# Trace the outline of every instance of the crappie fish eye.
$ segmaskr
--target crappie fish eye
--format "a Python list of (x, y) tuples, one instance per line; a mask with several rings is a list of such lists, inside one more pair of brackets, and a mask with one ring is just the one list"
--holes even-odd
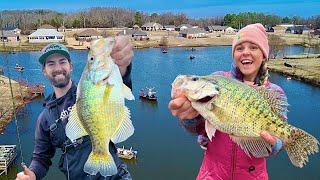
[(190, 80), (195, 81), (199, 80), (199, 78), (198, 77), (194, 77)]

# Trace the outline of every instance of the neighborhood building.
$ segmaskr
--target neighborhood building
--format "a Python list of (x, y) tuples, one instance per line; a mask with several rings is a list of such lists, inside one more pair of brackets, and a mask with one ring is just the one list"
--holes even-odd
[(188, 24), (181, 24), (180, 26), (176, 27), (176, 31), (180, 31), (188, 29), (194, 27), (192, 25)]
[(162, 29), (162, 30), (171, 31), (175, 31), (176, 27), (175, 25), (164, 25)]
[(37, 30), (28, 36), (29, 43), (46, 43), (59, 42), (63, 42), (64, 40), (64, 35), (60, 32), (59, 32), (55, 29), (37, 29)]
[(20, 34), (16, 33), (12, 30), (8, 31), (4, 31), (0, 32), (0, 38), (1, 42), (16, 42), (20, 41)]
[(146, 23), (140, 27), (142, 28), (140, 29), (147, 31), (157, 31), (162, 29), (163, 27), (161, 24), (153, 22), (148, 22), (150, 23)]
[(88, 41), (88, 42), (95, 39), (101, 38), (102, 36), (99, 32), (93, 29), (86, 29), (80, 32), (75, 34), (75, 39), (81, 41)]
[(204, 29), (198, 28), (187, 28), (189, 29), (185, 29), (179, 32), (179, 37), (182, 37), (190, 39), (196, 38), (200, 38), (207, 37), (207, 33)]
[(139, 30), (129, 29), (127, 28), (122, 31), (117, 34), (120, 35), (128, 35), (134, 40), (149, 40), (148, 34), (146, 32)]
[(132, 28), (135, 30), (139, 30), (140, 29), (139, 25), (135, 24)]
[(58, 28), (58, 32), (65, 32), (66, 31), (66, 27), (64, 26), (62, 26)]
[(279, 34), (277, 35), (284, 34), (287, 28), (288, 27), (277, 25), (273, 27), (274, 33), (275, 34)]

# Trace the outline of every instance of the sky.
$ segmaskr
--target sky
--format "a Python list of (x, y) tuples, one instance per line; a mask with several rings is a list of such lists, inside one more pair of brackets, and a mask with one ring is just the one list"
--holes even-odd
[(169, 0), (171, 1), (163, 0), (56, 0), (52, 1), (44, 0), (34, 0), (30, 1), (18, 0), (0, 0), (0, 10), (13, 10), (36, 9), (48, 9), (60, 12), (73, 12), (81, 10), (85, 10), (91, 7), (119, 7), (150, 13), (156, 12), (157, 13), (171, 12), (176, 13), (184, 13), (191, 17), (196, 18), (218, 16), (223, 16), (229, 13), (250, 12), (261, 12), (263, 13), (290, 17), (295, 16), (308, 17), (318, 15), (320, 15), (320, 0), (304, 0), (306, 1), (298, 0)]

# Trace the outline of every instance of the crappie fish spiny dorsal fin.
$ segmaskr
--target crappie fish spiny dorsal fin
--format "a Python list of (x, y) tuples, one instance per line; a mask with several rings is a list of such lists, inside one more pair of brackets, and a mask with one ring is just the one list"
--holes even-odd
[(230, 139), (240, 146), (243, 151), (250, 157), (251, 157), (250, 153), (255, 157), (259, 158), (260, 157), (267, 157), (271, 151), (271, 145), (264, 141), (262, 138), (258, 137), (243, 137), (231, 135), (229, 135)]
[(212, 137), (216, 136), (215, 135), (216, 129), (209, 121), (205, 121), (205, 130), (208, 137), (210, 141), (212, 141)]
[(132, 93), (131, 89), (124, 84), (122, 84), (122, 92), (124, 96), (125, 99), (130, 100), (135, 100), (134, 95)]
[(68, 122), (66, 126), (66, 136), (72, 141), (84, 136), (89, 135), (83, 127), (80, 121), (77, 111), (76, 105), (75, 103), (72, 107), (72, 109), (69, 116)]
[(124, 105), (124, 110), (122, 114), (122, 118), (118, 120), (121, 121), (121, 122), (115, 131), (111, 138), (111, 140), (113, 143), (117, 143), (125, 141), (128, 138), (134, 133), (134, 128), (130, 119), (130, 113), (129, 109), (125, 106)]
[(285, 111), (286, 112), (288, 111), (287, 107), (290, 105), (287, 102), (286, 98), (283, 97), (279, 92), (275, 91), (269, 90), (263, 87), (255, 87), (255, 88), (259, 93), (259, 94), (263, 96), (264, 98), (269, 104), (273, 112), (277, 114), (279, 116), (277, 117), (283, 118), (283, 117), (282, 113)]

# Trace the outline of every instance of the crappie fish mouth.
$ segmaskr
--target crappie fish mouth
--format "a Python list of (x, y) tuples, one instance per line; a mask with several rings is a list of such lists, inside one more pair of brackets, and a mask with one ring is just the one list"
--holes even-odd
[(217, 96), (214, 95), (212, 96), (207, 96), (197, 100), (196, 102), (205, 103), (210, 101)]

